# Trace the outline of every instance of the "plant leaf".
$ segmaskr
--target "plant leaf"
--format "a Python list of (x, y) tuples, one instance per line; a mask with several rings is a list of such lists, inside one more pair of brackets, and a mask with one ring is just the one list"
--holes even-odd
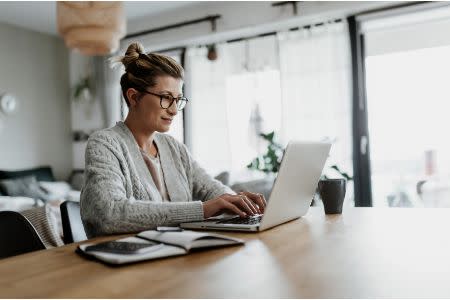
[(333, 166), (329, 167), (335, 170), (347, 180), (349, 181), (354, 179), (353, 178), (345, 172), (344, 172), (341, 170), (340, 169), (337, 165), (331, 165)]

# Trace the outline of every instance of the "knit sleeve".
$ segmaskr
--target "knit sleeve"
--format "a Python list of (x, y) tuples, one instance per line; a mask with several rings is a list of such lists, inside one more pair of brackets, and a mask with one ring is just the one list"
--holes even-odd
[(121, 151), (120, 143), (112, 137), (98, 134), (91, 137), (88, 142), (85, 155), (86, 168), (85, 173), (85, 184), (82, 190), (80, 202), (82, 219), (88, 237), (103, 235), (136, 232), (153, 228), (159, 225), (167, 225), (178, 224), (182, 222), (195, 221), (203, 219), (203, 210), (201, 201), (169, 203), (155, 203), (146, 199), (137, 199), (133, 196), (127, 197), (126, 189), (127, 179), (124, 173), (127, 167)]

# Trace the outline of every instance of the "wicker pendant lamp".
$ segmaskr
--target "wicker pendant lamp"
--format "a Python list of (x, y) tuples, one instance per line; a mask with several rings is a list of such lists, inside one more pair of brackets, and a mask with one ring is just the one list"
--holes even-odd
[(116, 51), (119, 47), (119, 42), (121, 38), (125, 36), (126, 28), (125, 16), (122, 2), (104, 1), (57, 1), (57, 18), (58, 30), (64, 39), (65, 43), (68, 48), (76, 49), (85, 55), (106, 55)]

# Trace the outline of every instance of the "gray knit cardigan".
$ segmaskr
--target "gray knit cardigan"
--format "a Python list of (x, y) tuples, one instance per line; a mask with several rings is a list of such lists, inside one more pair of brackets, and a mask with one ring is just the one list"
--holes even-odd
[(205, 201), (233, 191), (207, 174), (192, 157), (185, 146), (168, 135), (156, 133), (154, 139), (159, 151), (161, 166), (170, 201), (163, 202), (149, 171), (143, 159), (136, 141), (127, 126), (122, 122), (118, 122), (116, 126), (96, 132), (89, 138), (85, 154), (85, 183), (81, 193), (80, 205), (83, 224), (88, 237), (112, 234), (136, 232), (153, 228), (160, 225), (171, 225), (189, 221), (203, 220), (203, 210), (201, 201)]

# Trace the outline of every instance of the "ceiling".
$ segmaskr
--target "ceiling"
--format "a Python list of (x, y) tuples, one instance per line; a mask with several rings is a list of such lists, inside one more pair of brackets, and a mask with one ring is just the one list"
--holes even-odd
[[(0, 22), (6, 23), (24, 28), (54, 35), (57, 35), (56, 20), (56, 1), (0, 1)], [(128, 21), (144, 16), (151, 16), (163, 12), (176, 9), (198, 3), (195, 1), (125, 1), (124, 4), (127, 20)]]

